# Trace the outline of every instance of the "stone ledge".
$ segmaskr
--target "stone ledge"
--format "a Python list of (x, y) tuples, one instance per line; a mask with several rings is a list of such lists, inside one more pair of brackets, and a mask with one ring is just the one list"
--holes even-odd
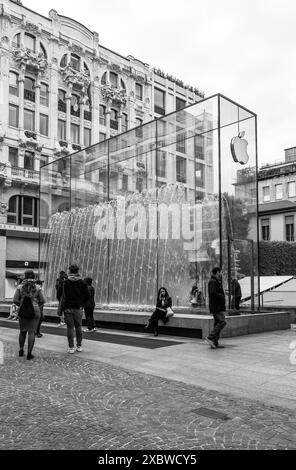
[[(279, 312), (271, 312), (265, 313), (247, 314), (236, 316), (226, 316), (227, 324), (225, 328), (222, 332), (222, 337), (230, 337), (270, 331), (289, 329), (291, 324), (289, 311), (281, 311)], [(170, 319), (169, 323), (164, 327), (160, 321), (160, 331), (164, 334), (169, 334), (194, 337), (206, 337), (213, 327), (214, 322), (211, 315), (198, 315), (175, 313), (174, 317)], [(102, 310), (95, 310), (94, 317), (99, 326), (107, 328), (121, 329), (139, 331), (144, 331), (144, 326), (152, 312), (137, 312)], [(44, 315), (49, 319), (58, 320), (56, 307), (44, 307)], [(0, 304), (0, 313), (8, 315), (10, 306), (9, 304)]]

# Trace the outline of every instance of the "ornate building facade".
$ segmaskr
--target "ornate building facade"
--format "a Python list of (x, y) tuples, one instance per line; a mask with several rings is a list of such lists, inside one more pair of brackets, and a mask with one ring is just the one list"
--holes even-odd
[[(56, 10), (51, 10), (47, 18), (23, 6), (20, 1), (2, 0), (0, 6), (0, 214), (0, 298), (10, 298), (17, 278), (28, 267), (36, 269), (38, 265), (39, 172), (40, 166), (88, 146), (140, 125), (153, 119), (199, 101), (204, 97), (202, 92), (131, 56), (124, 57), (101, 45), (98, 33), (92, 31), (75, 20), (58, 14)], [(195, 182), (190, 176), (190, 169), (181, 150), (173, 162), (174, 170), (168, 167), (173, 163), (164, 161), (162, 169), (164, 181), (182, 180), (189, 190), (194, 188)]]

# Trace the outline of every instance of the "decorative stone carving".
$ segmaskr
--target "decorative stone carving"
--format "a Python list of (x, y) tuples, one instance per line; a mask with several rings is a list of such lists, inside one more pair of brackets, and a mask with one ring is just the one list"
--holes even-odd
[(99, 34), (98, 33), (94, 31), (93, 33), (94, 37), (94, 41), (97, 42), (99, 42)]
[(58, 14), (56, 10), (55, 9), (51, 9), (49, 12), (48, 16), (50, 16), (48, 17), (54, 21), (58, 21)]
[(75, 44), (72, 44), (71, 48), (72, 52), (76, 53), (80, 55), (83, 54), (83, 49), (82, 47)]
[(120, 73), (121, 71), (121, 67), (117, 64), (112, 63), (109, 65), (109, 69), (115, 72)]
[[(19, 147), (24, 149), (36, 151), (34, 152), (41, 152), (45, 144), (41, 144), (38, 140), (37, 142), (37, 137), (35, 133), (30, 133), (29, 131), (25, 131), (27, 132), (24, 132), (24, 137), (19, 138)], [(33, 134), (35, 135), (30, 136), (28, 135)]]
[(112, 87), (109, 83), (105, 85), (101, 86), (101, 93), (103, 98), (106, 102), (110, 102), (124, 106), (126, 105), (127, 99), (126, 91), (122, 89)]
[(44, 73), (48, 65), (47, 60), (42, 52), (36, 53), (28, 49), (22, 48), (15, 48), (12, 52), (15, 62), (24, 67), (29, 66), (35, 69), (40, 73)]
[(41, 33), (40, 28), (35, 24), (31, 22), (26, 22), (22, 24), (22, 27), (27, 31), (32, 33), (36, 35), (40, 35)]
[(1, 42), (9, 44), (7, 43), (9, 43), (9, 39), (8, 36), (5, 36), (1, 37)]
[(7, 168), (5, 163), (0, 163), (0, 176), (2, 176), (6, 177), (7, 175)]
[(9, 204), (1, 202), (0, 205), (0, 214), (5, 216), (7, 215), (8, 205)]
[(87, 89), (91, 82), (89, 74), (83, 71), (78, 71), (73, 68), (72, 68), (69, 63), (65, 68), (60, 70), (61, 74), (62, 74), (64, 82), (68, 85), (74, 85), (78, 86), (82, 88), (83, 93), (86, 93)]
[(52, 59), (52, 64), (57, 65), (58, 63), (58, 59), (54, 57)]

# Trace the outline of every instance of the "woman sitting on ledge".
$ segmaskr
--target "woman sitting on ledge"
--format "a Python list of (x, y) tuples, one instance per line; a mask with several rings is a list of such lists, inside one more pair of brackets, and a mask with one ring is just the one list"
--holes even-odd
[(158, 336), (158, 320), (162, 320), (165, 325), (168, 322), (169, 318), (173, 316), (174, 314), (171, 308), (172, 306), (172, 300), (167, 291), (164, 287), (161, 287), (158, 292), (157, 299), (156, 308), (145, 326), (146, 330), (153, 329), (154, 331), (154, 336)]

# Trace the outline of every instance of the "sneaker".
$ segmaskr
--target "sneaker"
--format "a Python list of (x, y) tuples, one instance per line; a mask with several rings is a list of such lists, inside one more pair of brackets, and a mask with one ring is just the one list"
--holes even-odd
[(8, 315), (10, 316), (6, 318), (9, 320), (13, 320), (15, 317), (13, 315)]
[(43, 335), (44, 334), (38, 333), (35, 335), (39, 338), (41, 338)]
[(88, 328), (83, 329), (83, 332), (86, 332), (84, 333), (88, 332), (93, 331), (88, 329)]
[(215, 347), (218, 348), (225, 348), (225, 346), (218, 344), (220, 343), (215, 343)]
[(212, 347), (210, 348), (215, 349), (216, 347), (216, 346), (214, 342), (214, 341), (207, 337), (206, 336), (205, 341)]
[(94, 328), (90, 331), (95, 332), (97, 331), (97, 328)]
[(68, 353), (71, 354), (75, 353), (75, 348), (74, 347), (72, 348), (68, 348)]
[(25, 350), (21, 349), (19, 351), (19, 357), (25, 356), (24, 355), (24, 351)]
[(34, 355), (33, 355), (29, 353), (27, 355), (27, 360), (30, 360), (34, 358)]
[(60, 322), (58, 326), (61, 327), (65, 325), (67, 323), (63, 322)]
[(81, 346), (77, 346), (76, 351), (78, 352), (82, 352), (83, 350)]

